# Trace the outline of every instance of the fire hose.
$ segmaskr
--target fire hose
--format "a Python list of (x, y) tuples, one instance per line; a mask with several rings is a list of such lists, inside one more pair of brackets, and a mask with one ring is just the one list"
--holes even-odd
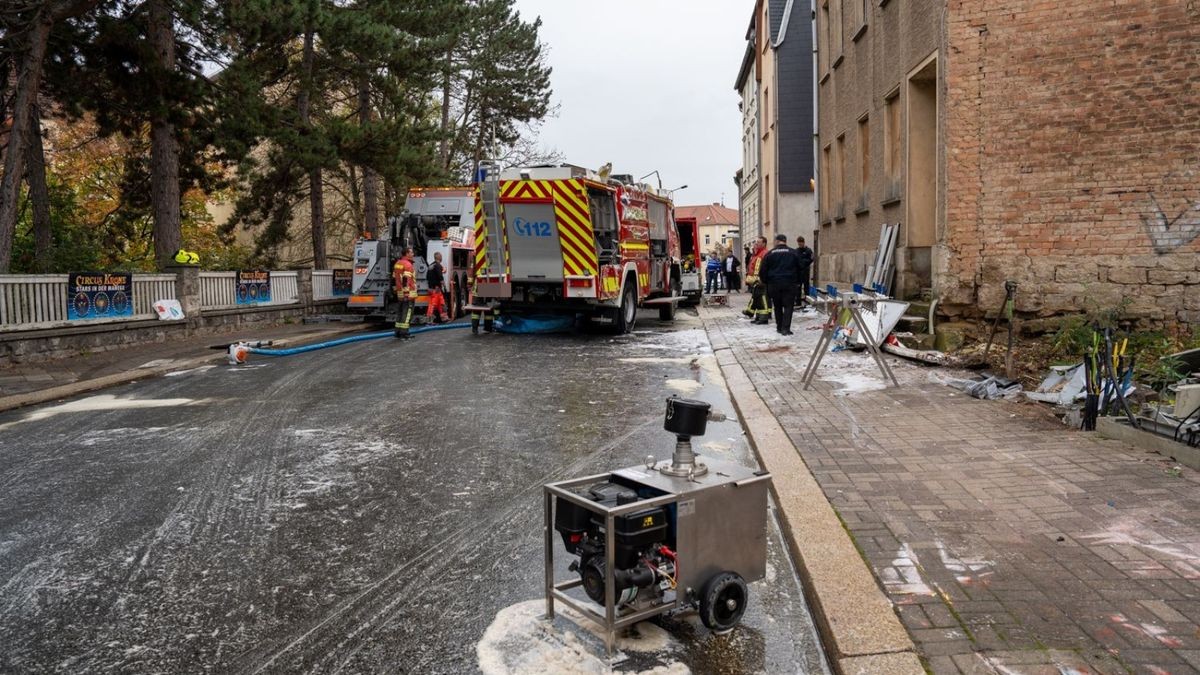
[[(275, 349), (253, 346), (243, 346), (244, 352), (277, 357), (294, 355), (346, 344), (395, 336), (395, 332), (390, 330), (351, 336), (297, 347), (281, 349)], [(470, 328), (470, 323), (451, 323), (449, 324), (435, 325), (416, 327), (410, 330), (410, 334), (415, 334), (437, 330), (446, 330), (456, 328)], [(230, 346), (231, 353), (239, 345), (235, 344)]]

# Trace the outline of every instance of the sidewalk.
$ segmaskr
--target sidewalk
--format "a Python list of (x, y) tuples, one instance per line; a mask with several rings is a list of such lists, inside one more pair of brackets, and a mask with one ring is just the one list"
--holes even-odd
[(709, 333), (725, 344), (781, 425), (846, 527), (933, 673), (1200, 673), (1200, 475), (1163, 457), (1066, 428), (1038, 404), (977, 401), (939, 382), (948, 372), (889, 359), (902, 388), (887, 388), (867, 353), (840, 352), (827, 355), (812, 390), (802, 392), (798, 381), (819, 336), (817, 317), (798, 317), (792, 337), (779, 337), (771, 327), (752, 326), (733, 309), (703, 308), (700, 312)]
[(82, 354), (76, 357), (31, 363), (0, 366), (0, 411), (93, 390), (132, 380), (196, 366), (208, 361), (224, 359), (224, 352), (209, 348), (239, 340), (272, 340), (281, 346), (320, 341), (330, 335), (384, 328), (373, 324), (351, 323), (331, 323), (327, 324), (285, 324), (250, 328), (235, 332), (199, 336), (181, 340), (133, 346), (110, 351)]

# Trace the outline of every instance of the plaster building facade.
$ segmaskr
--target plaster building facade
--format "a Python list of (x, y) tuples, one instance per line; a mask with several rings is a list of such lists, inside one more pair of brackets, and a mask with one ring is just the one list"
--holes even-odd
[(747, 33), (747, 46), (737, 81), (737, 88), (740, 97), (739, 108), (742, 114), (742, 166), (734, 177), (738, 188), (741, 237), (741, 241), (750, 241), (762, 233), (760, 178), (760, 141), (759, 130), (758, 81), (753, 33), (753, 22)]
[[(757, 218), (748, 223), (742, 239), (748, 241), (758, 234), (772, 238), (777, 233), (788, 234), (790, 244), (799, 236), (805, 236), (811, 243), (816, 221), (813, 183), (814, 173), (813, 131), (814, 97), (812, 62), (813, 55), (810, 5), (808, 0), (758, 0), (746, 37), (748, 45), (734, 85), (740, 96), (743, 116), (743, 161), (740, 191), (743, 202), (756, 201), (743, 207), (743, 214), (757, 210)], [(756, 128), (757, 152), (751, 152), (746, 133)]]
[(724, 256), (732, 247), (737, 257), (742, 258), (739, 219), (739, 212), (718, 203), (690, 206), (675, 206), (675, 218), (695, 218), (698, 226), (701, 252), (706, 255), (712, 251)]
[(989, 2), (978, 0), (817, 0), (815, 22), (818, 45), (820, 264), (822, 281), (861, 281), (874, 254), (882, 223), (900, 223), (895, 291), (911, 298), (928, 289), (950, 316), (979, 316), (1000, 306), (1005, 279), (1018, 281), (1017, 311), (1042, 316), (1127, 305), (1125, 314), (1154, 323), (1200, 323), (1200, 72), (1200, 4), (1144, 0), (1105, 4), (1087, 0)]

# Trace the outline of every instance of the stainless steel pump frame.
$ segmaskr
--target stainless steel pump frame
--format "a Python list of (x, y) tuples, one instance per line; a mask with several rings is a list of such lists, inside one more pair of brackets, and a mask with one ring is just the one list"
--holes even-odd
[[(544, 485), (545, 598), (547, 619), (554, 619), (556, 601), (561, 602), (604, 629), (606, 653), (612, 655), (617, 630), (655, 616), (692, 605), (685, 580), (696, 580), (697, 571), (711, 568), (700, 551), (708, 549), (709, 539), (721, 539), (721, 544), (729, 546), (729, 524), (711, 523), (693, 544), (676, 543), (681, 567), (689, 565), (686, 577), (676, 570), (678, 581), (674, 599), (661, 605), (618, 617), (614, 577), (615, 559), (614, 521), (618, 516), (664, 505), (676, 504), (676, 534), (686, 527), (679, 520), (685, 506), (695, 511), (697, 500), (711, 509), (721, 502), (721, 515), (732, 516), (745, 512), (745, 520), (755, 519), (737, 528), (739, 534), (761, 539), (761, 546), (745, 546), (739, 552), (738, 564), (728, 565), (749, 583), (765, 577), (767, 497), (771, 474), (720, 461), (710, 461), (710, 473), (701, 479), (675, 477), (661, 471), (671, 465), (669, 459), (650, 467), (633, 467)], [(580, 577), (555, 582), (554, 554), (556, 531), (554, 527), (557, 502), (560, 498), (604, 518), (605, 544), (605, 601), (603, 615), (566, 592), (583, 585)], [(612, 479), (614, 476), (668, 493), (663, 495), (609, 508), (572, 491), (576, 488)], [(732, 499), (743, 503), (724, 508), (730, 497), (712, 491), (722, 487), (740, 491)], [(688, 525), (694, 533), (701, 523)], [(698, 516), (705, 516), (703, 505)]]

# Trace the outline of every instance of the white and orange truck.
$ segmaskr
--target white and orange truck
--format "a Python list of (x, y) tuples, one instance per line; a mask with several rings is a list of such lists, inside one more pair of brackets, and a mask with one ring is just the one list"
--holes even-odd
[(479, 192), (476, 186), (450, 187), (415, 187), (408, 191), (404, 209), (400, 215), (388, 217), (384, 234), (378, 238), (364, 236), (356, 241), (351, 292), (347, 302), (350, 309), (385, 318), (393, 316), (396, 304), (392, 292), (392, 267), (407, 246), (414, 248), (414, 269), (418, 282), (417, 318), (423, 317), (429, 298), (429, 289), (426, 279), (428, 267), (433, 261), (436, 253), (441, 253), (445, 273), (446, 305), (451, 317), (461, 316), (468, 304), (475, 247), (474, 214)]

